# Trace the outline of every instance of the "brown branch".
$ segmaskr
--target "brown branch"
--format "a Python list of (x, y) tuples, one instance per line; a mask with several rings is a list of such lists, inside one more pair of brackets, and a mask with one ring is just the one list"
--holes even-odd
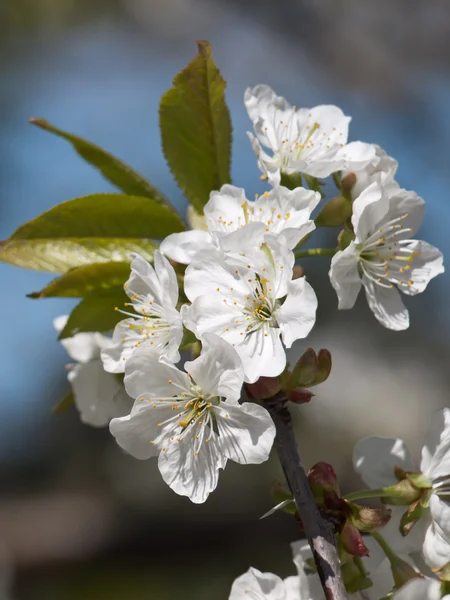
[(342, 578), (340, 564), (333, 531), (324, 520), (321, 515), (312, 494), (301, 460), (293, 429), (291, 416), (287, 407), (287, 399), (284, 392), (280, 392), (263, 402), (270, 413), (276, 427), (276, 435), (274, 443), (288, 483), (296, 503), (298, 512), (307, 538), (311, 548), (326, 600), (349, 600)]

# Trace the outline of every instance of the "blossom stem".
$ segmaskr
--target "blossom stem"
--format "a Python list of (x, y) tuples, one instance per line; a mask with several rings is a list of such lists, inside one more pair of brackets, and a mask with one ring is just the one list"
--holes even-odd
[(391, 564), (397, 560), (397, 556), (389, 545), (383, 537), (378, 531), (372, 531), (371, 534), (375, 541), (376, 541), (383, 551)]
[(387, 497), (392, 497), (392, 492), (388, 493), (385, 489), (381, 488), (379, 489), (367, 490), (363, 490), (347, 494), (342, 497), (351, 502), (364, 499), (380, 498)]
[(287, 398), (284, 392), (279, 392), (264, 402), (276, 426), (275, 446), (288, 483), (294, 498), (303, 528), (311, 548), (326, 600), (348, 600), (348, 595), (343, 582), (334, 531), (323, 518), (314, 499), (305, 471), (303, 467), (294, 433), (291, 416), (287, 407)]
[(300, 258), (312, 256), (334, 256), (337, 251), (336, 249), (318, 248), (311, 248), (311, 249), (295, 251), (295, 257)]
[(334, 172), (332, 175), (333, 180), (335, 184), (339, 191), (341, 190), (341, 177), (339, 173), (340, 172)]

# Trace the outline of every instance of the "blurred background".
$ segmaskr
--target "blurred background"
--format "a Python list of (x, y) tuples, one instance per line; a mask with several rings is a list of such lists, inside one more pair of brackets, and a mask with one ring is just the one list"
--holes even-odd
[[(160, 95), (170, 87), (173, 76), (196, 55), (195, 39), (209, 39), (227, 84), (227, 97), (234, 126), (233, 182), (252, 194), (263, 189), (246, 134), (249, 124), (242, 100), (245, 86), (266, 82), (299, 107), (333, 102), (353, 116), (350, 138), (378, 143), (401, 163), (397, 178), (402, 186), (415, 190), (427, 200), (427, 212), (420, 236), (449, 254), (450, 112), (450, 5), (447, 0), (380, 0), (376, 3), (358, 0), (85, 0), (0, 0), (0, 238), (7, 238), (17, 226), (65, 199), (113, 189), (62, 141), (27, 124), (28, 117), (44, 117), (57, 126), (97, 142), (141, 171), (184, 212), (187, 204), (172, 179), (161, 152), (157, 114)], [(0, 264), (3, 343), (0, 347), (0, 598), (27, 600), (117, 599), (154, 600), (227, 598), (232, 581), (251, 566), (285, 575), (293, 574), (288, 543), (298, 537), (297, 525), (282, 513), (260, 522), (258, 518), (271, 507), (270, 485), (282, 476), (275, 457), (262, 467), (228, 465), (216, 491), (204, 505), (194, 506), (163, 484), (155, 462), (139, 462), (122, 454), (107, 431), (82, 426), (75, 411), (53, 416), (50, 408), (68, 391), (64, 364), (69, 361), (52, 328), (53, 318), (70, 310), (74, 302), (63, 300), (28, 301), (24, 294), (40, 289), (53, 277)], [(392, 333), (377, 325), (361, 297), (355, 311), (337, 313), (335, 295), (327, 280), (328, 258), (311, 258), (302, 263), (319, 297), (319, 319), (307, 345), (330, 348), (334, 362), (331, 378), (317, 390), (313, 402), (295, 411), (301, 451), (307, 468), (320, 459), (331, 462), (339, 472), (343, 489), (358, 485), (351, 468), (351, 451), (356, 439), (372, 433), (405, 438), (417, 456), (432, 411), (449, 404), (449, 281), (446, 274), (433, 281), (424, 295), (406, 299), (413, 324), (408, 332)], [(335, 231), (316, 244), (335, 245)], [(297, 343), (290, 358), (298, 356), (307, 346)]]

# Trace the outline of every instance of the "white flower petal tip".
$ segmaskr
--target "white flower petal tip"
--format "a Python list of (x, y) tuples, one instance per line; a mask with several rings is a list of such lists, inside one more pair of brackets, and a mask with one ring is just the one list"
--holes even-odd
[(188, 496), (193, 503), (202, 503), (217, 486), (220, 469), (225, 468), (228, 459), (244, 464), (258, 464), (268, 459), (275, 434), (275, 428), (268, 412), (261, 406), (249, 403), (238, 404), (244, 379), (242, 365), (237, 353), (228, 343), (216, 335), (205, 333), (202, 337), (202, 352), (198, 358), (185, 364), (186, 372), (182, 372), (169, 360), (145, 348), (138, 348), (126, 364), (125, 386), (128, 392), (136, 400), (130, 415), (121, 419), (113, 419), (109, 427), (119, 446), (135, 457), (142, 460), (158, 455), (158, 466), (164, 481), (178, 494)]
[(102, 350), (101, 355), (105, 370), (111, 373), (120, 373), (125, 371), (126, 362), (138, 347), (144, 346), (166, 356), (176, 363), (180, 359), (179, 348), (183, 334), (181, 317), (176, 308), (178, 297), (178, 285), (175, 271), (167, 259), (157, 250), (154, 257), (154, 266), (150, 265), (144, 258), (137, 254), (133, 255), (130, 278), (124, 285), (125, 290), (131, 301), (127, 306), (132, 306), (134, 313), (127, 310), (121, 310), (127, 318), (119, 322), (114, 331), (111, 345)]
[[(353, 171), (348, 171), (344, 170), (341, 175), (343, 179), (351, 173), (355, 176), (356, 180), (351, 189), (351, 194), (354, 199), (358, 197), (363, 191), (373, 183), (380, 181), (383, 185), (391, 185), (399, 187), (394, 180), (398, 167), (398, 162), (387, 154), (381, 147), (374, 145), (375, 155), (374, 159), (362, 169), (353, 169)], [(351, 142), (347, 147), (353, 146)]]
[(445, 600), (449, 597), (447, 596), (442, 597), (441, 588), (441, 582), (427, 578), (416, 578), (409, 581), (393, 594), (392, 600), (441, 600), (441, 597)]
[(293, 254), (287, 246), (286, 239), (269, 233), (265, 237), (265, 252), (259, 249), (244, 256), (232, 256), (213, 252), (199, 258), (187, 268), (185, 276), (185, 293), (193, 304), (183, 312), (186, 327), (194, 322), (196, 335), (201, 337), (208, 332), (221, 337), (235, 348), (243, 363), (245, 382), (254, 383), (260, 376), (275, 377), (285, 369), (286, 355), (280, 336), (289, 348), (296, 339), (305, 338), (314, 324), (317, 305), (317, 299), (310, 285), (302, 278), (292, 281)]
[(377, 320), (386, 328), (401, 332), (409, 327), (409, 314), (403, 303), (399, 291), (409, 295), (414, 295), (424, 291), (431, 279), (444, 272), (443, 259), (441, 252), (425, 242), (410, 239), (417, 229), (423, 217), (424, 201), (414, 193), (403, 190), (392, 184), (383, 185), (378, 180), (364, 189), (354, 202), (352, 222), (356, 236), (354, 241), (344, 250), (339, 252), (333, 257), (329, 274), (330, 281), (337, 294), (340, 309), (352, 308), (362, 285), (364, 287), (368, 304)]
[[(273, 186), (278, 184), (282, 173), (291, 173), (302, 172), (311, 176), (324, 178), (339, 170), (361, 170), (376, 160), (376, 148), (372, 145), (359, 142), (347, 144), (349, 119), (338, 107), (331, 105), (322, 105), (309, 109), (297, 109), (289, 104), (285, 99), (279, 96), (268, 86), (259, 85), (247, 89), (244, 96), (244, 102), (253, 125), (256, 138), (249, 134), (253, 149), (258, 158), (258, 166)], [(265, 152), (261, 147), (266, 147), (271, 154)]]
[(294, 503), (294, 500), (290, 499), (281, 502), (262, 515), (259, 520), (262, 520), (268, 517), (287, 506)]

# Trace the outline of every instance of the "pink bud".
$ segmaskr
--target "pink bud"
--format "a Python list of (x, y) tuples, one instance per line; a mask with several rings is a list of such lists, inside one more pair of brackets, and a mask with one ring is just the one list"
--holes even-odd
[(302, 404), (310, 402), (310, 401), (314, 395), (310, 390), (302, 388), (297, 388), (287, 392), (286, 395), (290, 401), (296, 404)]
[(257, 400), (263, 400), (272, 397), (280, 391), (280, 384), (276, 378), (262, 376), (256, 382), (251, 384), (247, 384), (246, 387), (248, 393), (251, 398)]
[(345, 524), (340, 534), (340, 538), (343, 546), (346, 551), (351, 555), (360, 557), (369, 556), (369, 552), (363, 541), (361, 534), (355, 526), (354, 526), (349, 519)]

